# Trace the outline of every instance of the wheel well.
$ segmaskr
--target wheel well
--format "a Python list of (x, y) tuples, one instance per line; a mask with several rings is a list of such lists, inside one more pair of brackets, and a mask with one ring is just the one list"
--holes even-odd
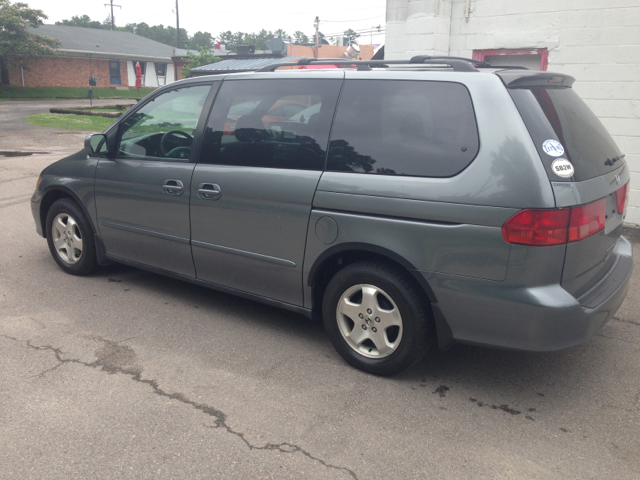
[[(82, 210), (86, 212), (84, 208), (72, 194), (64, 190), (58, 189), (54, 189), (45, 193), (40, 205), (40, 220), (43, 234), (46, 238), (47, 232), (46, 220), (50, 207), (59, 199), (67, 198), (78, 204)], [(87, 218), (91, 218), (88, 215)]]
[(315, 270), (312, 281), (312, 309), (314, 313), (321, 314), (322, 304), (322, 299), (327, 286), (333, 276), (343, 268), (351, 264), (362, 261), (372, 261), (390, 266), (406, 273), (407, 279), (413, 283), (418, 288), (425, 293), (425, 305), (431, 312), (431, 303), (436, 301), (432, 290), (426, 282), (421, 276), (419, 272), (411, 270), (397, 261), (381, 253), (363, 250), (344, 250), (333, 254), (323, 260), (321, 264)]

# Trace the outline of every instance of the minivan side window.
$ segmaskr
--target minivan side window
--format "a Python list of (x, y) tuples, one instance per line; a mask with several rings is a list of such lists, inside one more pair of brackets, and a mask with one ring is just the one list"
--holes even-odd
[(428, 177), (450, 177), (460, 172), (472, 162), (480, 148), (475, 116), (469, 92), (462, 84), (447, 82), (384, 80), (346, 80), (339, 104), (332, 132), (327, 167), (328, 171)]
[(166, 160), (183, 160), (189, 158), (193, 137), (200, 115), (208, 94), (211, 89), (211, 84), (174, 89), (160, 95), (142, 107), (122, 122), (119, 128), (118, 137), (118, 156), (122, 157), (147, 158), (154, 158)]
[(323, 170), (330, 127), (342, 81), (341, 79), (287, 79), (261, 80), (235, 80), (223, 82), (213, 107), (205, 133), (200, 162), (223, 165), (306, 170)]

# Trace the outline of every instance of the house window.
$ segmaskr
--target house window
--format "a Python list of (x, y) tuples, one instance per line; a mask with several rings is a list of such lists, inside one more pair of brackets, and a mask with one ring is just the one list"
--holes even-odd
[(155, 63), (156, 73), (157, 78), (159, 86), (166, 85), (166, 78), (167, 64), (165, 63)]
[(120, 62), (118, 61), (109, 61), (110, 80), (110, 84), (113, 85), (121, 85), (120, 72)]
[(472, 59), (476, 60), (485, 61), (494, 66), (518, 66), (527, 68), (531, 70), (535, 70), (546, 71), (548, 63), (548, 49), (500, 49), (498, 50), (474, 50)]
[(155, 63), (156, 69), (156, 73), (157, 77), (164, 77), (166, 76), (167, 64), (165, 63)]

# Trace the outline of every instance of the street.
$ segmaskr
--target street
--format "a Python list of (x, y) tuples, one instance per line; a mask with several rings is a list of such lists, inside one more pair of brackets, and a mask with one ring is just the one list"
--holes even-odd
[(0, 150), (53, 151), (49, 154), (0, 158), (0, 470), (0, 479), (140, 478), (417, 479), (429, 478), (458, 479), (640, 478), (640, 236), (632, 236), (636, 266), (627, 299), (614, 318), (587, 344), (556, 353), (533, 354), (459, 345), (445, 353), (433, 349), (417, 366), (394, 378), (377, 378), (349, 367), (332, 348), (320, 325), (299, 315), (132, 268), (112, 265), (86, 278), (63, 274), (51, 257), (45, 240), (36, 234), (29, 201), (40, 171), (47, 165), (82, 148), (85, 133), (34, 127), (21, 121), (26, 115), (84, 101), (0, 102)]

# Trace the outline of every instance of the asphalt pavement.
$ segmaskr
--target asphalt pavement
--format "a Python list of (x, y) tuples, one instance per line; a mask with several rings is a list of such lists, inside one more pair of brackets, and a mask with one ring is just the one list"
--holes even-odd
[(519, 353), (460, 345), (445, 353), (432, 350), (418, 366), (393, 378), (378, 378), (350, 368), (332, 348), (320, 325), (288, 312), (117, 264), (84, 279), (64, 274), (51, 259), (45, 240), (36, 234), (28, 202), (41, 168), (80, 148), (85, 133), (33, 127), (21, 121), (31, 113), (48, 110), (48, 102), (0, 102), (0, 150), (55, 151), (51, 154), (0, 158), (0, 479), (146, 478), (297, 479), (561, 479), (640, 479), (640, 240), (634, 239), (636, 269), (627, 299), (615, 318), (586, 344), (560, 352), (543, 354)]

